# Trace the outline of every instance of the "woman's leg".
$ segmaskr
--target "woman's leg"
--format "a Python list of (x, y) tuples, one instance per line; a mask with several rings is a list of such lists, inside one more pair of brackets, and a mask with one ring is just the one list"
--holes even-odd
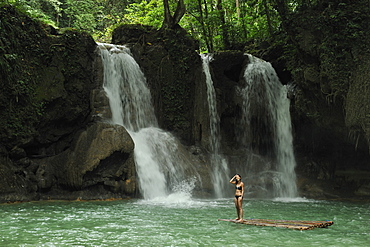
[(243, 198), (241, 197), (239, 197), (237, 201), (238, 207), (237, 205), (238, 213), (238, 217), (241, 221), (243, 218), (243, 206), (242, 208)]
[(234, 199), (234, 201), (236, 209), (237, 215), (237, 219), (235, 220), (239, 220), (240, 219), (239, 210), (239, 206), (238, 208), (239, 203), (239, 201), (238, 203), (239, 197), (238, 200), (235, 196)]

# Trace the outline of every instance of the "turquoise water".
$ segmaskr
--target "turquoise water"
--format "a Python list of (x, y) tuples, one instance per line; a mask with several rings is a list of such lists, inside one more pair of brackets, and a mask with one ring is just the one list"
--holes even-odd
[(199, 200), (187, 198), (169, 197), (164, 199), (150, 200), (97, 201), (83, 202), (34, 202), (0, 205), (0, 246), (370, 246), (370, 203), (362, 203), (327, 201), (297, 200), (293, 201), (261, 200), (244, 200), (245, 218), (291, 219), (300, 220), (333, 220), (335, 224), (327, 228), (304, 231), (270, 227), (251, 226), (218, 221), (219, 218), (235, 218), (235, 209), (233, 203), (233, 199)]

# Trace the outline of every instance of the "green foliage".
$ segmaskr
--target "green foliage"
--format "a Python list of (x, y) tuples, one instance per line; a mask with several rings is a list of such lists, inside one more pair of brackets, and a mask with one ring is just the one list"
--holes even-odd
[(102, 10), (102, 6), (98, 5), (96, 1), (92, 0), (77, 1), (75, 0), (65, 0), (65, 6), (63, 10), (64, 17), (63, 20), (65, 26), (69, 26), (75, 28), (79, 30), (87, 31), (93, 33), (97, 26), (98, 17)]
[(47, 24), (55, 27), (57, 26), (55, 22), (50, 18), (50, 16), (42, 10), (42, 3), (45, 2), (45, 3), (49, 2), (59, 2), (56, 0), (44, 0), (40, 1), (36, 0), (6, 0), (1, 3), (0, 2), (0, 6), (9, 5), (11, 5), (18, 9), (17, 10), (30, 16), (31, 18), (39, 20)]
[[(188, 31), (192, 36), (198, 40), (201, 46), (201, 51), (213, 51), (225, 49), (242, 49), (246, 43), (270, 40), (273, 35), (279, 28), (280, 20), (274, 8), (273, 0), (202, 0), (185, 0), (187, 12), (179, 24)], [(119, 24), (140, 24), (152, 26), (157, 29), (161, 27), (164, 17), (163, 0), (87, 0), (83, 1), (69, 0), (6, 0), (5, 3), (13, 5), (32, 17), (59, 28), (71, 27), (80, 30), (87, 31), (100, 41), (108, 41), (114, 28)], [(177, 0), (170, 0), (170, 7), (173, 11), (177, 4)], [(296, 6), (299, 1), (288, 1)]]
[(161, 26), (163, 19), (163, 0), (156, 0), (148, 1), (144, 0), (138, 3), (133, 3), (127, 6), (126, 10), (127, 12), (124, 17), (124, 22), (128, 24), (138, 24), (149, 25), (158, 28)]
[[(196, 38), (200, 41), (202, 52), (212, 52), (216, 50), (229, 49), (243, 49), (246, 43), (255, 42), (259, 42), (271, 39), (276, 31), (278, 31), (280, 23), (279, 16), (269, 1), (261, 0), (248, 1), (234, 0), (222, 1), (222, 14), (226, 24), (224, 24), (220, 18), (220, 10), (214, 1), (202, 1), (201, 6), (198, 2), (188, 0), (187, 5), (188, 13), (180, 24), (191, 33)], [(226, 38), (222, 30), (222, 25), (225, 25), (228, 35)], [(229, 47), (224, 47), (224, 38), (228, 39)]]

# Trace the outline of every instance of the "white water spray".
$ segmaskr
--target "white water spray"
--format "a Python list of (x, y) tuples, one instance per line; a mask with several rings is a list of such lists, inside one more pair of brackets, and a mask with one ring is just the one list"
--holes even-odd
[(193, 170), (189, 172), (192, 167), (180, 151), (179, 143), (173, 135), (158, 128), (158, 124), (154, 112), (152, 104), (150, 91), (147, 85), (146, 79), (139, 66), (131, 55), (129, 49), (123, 46), (107, 44), (99, 44), (99, 49), (104, 67), (104, 89), (108, 96), (112, 113), (112, 121), (125, 127), (135, 142), (135, 159), (138, 176), (140, 191), (145, 199), (163, 198), (169, 195), (181, 184), (192, 178), (185, 176), (185, 174), (195, 174)]
[(211, 154), (212, 176), (213, 183), (216, 197), (220, 198), (225, 196), (225, 192), (226, 190), (225, 185), (226, 185), (225, 181), (228, 181), (229, 175), (229, 171), (227, 163), (220, 153), (220, 145), (221, 141), (220, 128), (220, 121), (217, 109), (216, 93), (210, 71), (209, 64), (213, 60), (212, 54), (201, 54), (203, 71), (206, 77), (207, 93), (207, 97), (209, 109), (210, 123), (210, 148)]
[[(248, 143), (255, 142), (251, 145), (263, 145), (268, 146), (269, 140), (272, 145), (276, 159), (276, 171), (269, 171), (269, 179), (272, 179), (274, 188), (274, 196), (291, 198), (297, 196), (296, 175), (294, 170), (296, 165), (293, 149), (293, 140), (291, 130), (291, 121), (289, 109), (290, 105), (290, 101), (287, 97), (287, 88), (281, 84), (273, 68), (270, 63), (249, 55), (250, 62), (247, 66), (244, 73), (245, 85), (240, 91), (243, 101), (243, 116), (241, 122), (241, 127), (244, 131), (240, 133), (240, 143), (250, 148), (254, 148)], [(271, 136), (256, 136), (258, 132)], [(265, 176), (262, 173), (258, 176)]]

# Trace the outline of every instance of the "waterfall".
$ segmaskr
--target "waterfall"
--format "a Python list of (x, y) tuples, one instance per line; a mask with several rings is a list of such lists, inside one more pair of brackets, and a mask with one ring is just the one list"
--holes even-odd
[(147, 86), (146, 79), (139, 66), (131, 55), (129, 49), (124, 46), (105, 44), (99, 44), (104, 67), (104, 82), (103, 87), (108, 97), (112, 113), (112, 121), (123, 126), (129, 131), (134, 132), (146, 127), (156, 127), (158, 126), (153, 107), (152, 107), (150, 90)]
[(220, 198), (225, 196), (225, 181), (228, 181), (229, 177), (228, 165), (226, 161), (220, 153), (220, 145), (221, 141), (220, 128), (220, 121), (217, 109), (216, 93), (210, 71), (209, 64), (213, 59), (212, 54), (201, 54), (203, 71), (205, 75), (206, 79), (207, 91), (207, 99), (209, 108), (210, 124), (210, 145), (212, 173), (212, 180), (214, 187), (216, 197)]
[[(152, 104), (151, 94), (147, 84), (146, 79), (139, 66), (131, 55), (129, 49), (123, 46), (104, 44), (99, 44), (99, 50), (104, 68), (104, 80), (103, 87), (109, 99), (112, 115), (111, 122), (124, 126), (135, 142), (135, 147), (134, 151), (139, 188), (144, 199), (166, 198), (177, 193), (188, 194), (194, 187), (195, 181), (200, 182), (199, 175), (190, 160), (187, 153), (177, 139), (171, 134), (159, 128)], [(252, 150), (253, 154), (243, 159), (243, 165), (230, 162), (236, 170), (247, 169), (245, 173), (247, 178), (246, 182), (247, 186), (251, 181), (258, 180), (258, 185), (265, 191), (273, 191), (273, 197), (293, 197), (297, 196), (295, 169), (295, 161), (292, 144), (291, 123), (289, 111), (290, 103), (286, 96), (286, 87), (281, 84), (271, 64), (249, 55), (250, 61), (244, 72), (245, 83), (238, 90), (243, 103), (241, 108), (242, 116), (236, 130), (237, 143), (247, 150)], [(229, 176), (229, 170), (227, 162), (221, 153), (220, 119), (217, 112), (216, 94), (209, 68), (209, 64), (212, 59), (212, 55), (202, 55), (203, 69), (206, 78), (210, 131), (209, 148), (211, 155), (211, 177), (215, 195), (219, 197), (224, 197)]]
[[(239, 143), (249, 149), (262, 155), (270, 157), (274, 160), (275, 165), (267, 164), (270, 170), (261, 172), (256, 175), (262, 182), (273, 184), (273, 196), (278, 197), (296, 197), (297, 193), (295, 169), (296, 164), (293, 149), (293, 143), (290, 113), (289, 110), (290, 102), (287, 96), (287, 88), (281, 84), (273, 67), (267, 62), (252, 56), (248, 54), (250, 62), (247, 66), (244, 73), (245, 85), (239, 89), (240, 94), (243, 99), (242, 116), (239, 129), (238, 138)], [(253, 164), (248, 165), (253, 167)]]
[(140, 191), (145, 199), (152, 199), (161, 197), (165, 197), (179, 189), (179, 185), (184, 184), (184, 181), (188, 181), (187, 186), (194, 183), (193, 178), (185, 175), (188, 174), (196, 174), (184, 155), (178, 141), (173, 135), (158, 128), (157, 120), (153, 109), (150, 91), (147, 85), (146, 79), (139, 66), (131, 55), (129, 49), (124, 46), (113, 45), (109, 44), (98, 44), (99, 51), (101, 56), (104, 68), (104, 78), (103, 87), (109, 99), (109, 102), (112, 113), (112, 122), (124, 126), (131, 136), (134, 141), (135, 145), (134, 153)]

